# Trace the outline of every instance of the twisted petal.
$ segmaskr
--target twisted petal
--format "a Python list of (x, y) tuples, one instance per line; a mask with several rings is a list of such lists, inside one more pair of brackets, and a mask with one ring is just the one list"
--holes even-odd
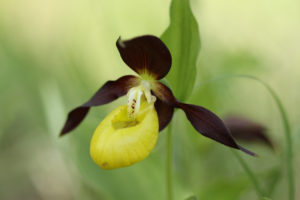
[(92, 97), (89, 101), (78, 107), (69, 112), (67, 119), (63, 128), (60, 134), (61, 136), (71, 131), (77, 127), (80, 124), (87, 114), (90, 108), (90, 107), (103, 105), (108, 103), (126, 94), (129, 89), (137, 85), (139, 81), (137, 77), (133, 76), (124, 76), (114, 81), (109, 81), (104, 84)]
[(171, 65), (172, 60), (171, 55), (168, 49), (162, 41), (158, 38), (154, 36), (149, 35), (145, 35), (128, 40), (122, 41), (121, 38), (118, 39), (116, 44), (120, 54), (124, 62), (133, 70), (140, 75), (148, 77), (149, 76), (154, 79), (158, 80), (164, 77), (169, 72)]
[(234, 148), (241, 150), (244, 152), (253, 156), (257, 155), (256, 154), (248, 150), (237, 144), (224, 124), (220, 118), (210, 111), (200, 106), (182, 103), (177, 100), (174, 96), (172, 92), (168, 87), (161, 83), (157, 82), (153, 87), (153, 93), (161, 100), (171, 106), (182, 109), (193, 126), (199, 133), (207, 137), (225, 145)]
[(188, 104), (180, 103), (178, 105), (179, 108), (183, 109), (187, 117), (195, 129), (200, 133), (205, 136), (225, 145), (234, 148), (239, 149), (248, 154), (254, 156), (256, 155), (252, 152), (242, 147), (236, 143), (228, 130), (225, 126), (221, 119), (213, 113), (205, 108), (200, 106)]
[(159, 131), (161, 131), (168, 125), (172, 118), (174, 110), (174, 107), (164, 102), (159, 99), (157, 99), (155, 103), (155, 109), (156, 109), (159, 121)]

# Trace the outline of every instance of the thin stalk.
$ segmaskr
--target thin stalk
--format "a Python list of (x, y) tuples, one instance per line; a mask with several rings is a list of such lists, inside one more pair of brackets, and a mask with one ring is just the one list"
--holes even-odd
[(272, 88), (265, 82), (255, 77), (247, 75), (239, 75), (240, 77), (244, 77), (250, 79), (255, 80), (261, 83), (269, 92), (273, 98), (278, 108), (280, 113), (281, 119), (282, 120), (285, 132), (286, 144), (286, 160), (287, 170), (289, 189), (289, 200), (293, 200), (295, 199), (294, 180), (293, 159), (293, 146), (291, 133), (291, 129), (289, 123), (288, 118), (282, 103), (278, 96)]
[(263, 199), (264, 197), (264, 192), (261, 187), (258, 180), (257, 179), (255, 175), (244, 160), (239, 154), (239, 152), (236, 152), (238, 151), (232, 149), (232, 151), (235, 156), (246, 173), (250, 179), (254, 186), (257, 194), (260, 199)]
[(167, 200), (173, 200), (173, 191), (172, 176), (172, 172), (173, 154), (173, 149), (172, 132), (172, 123), (170, 123), (168, 127), (166, 142), (166, 188)]
[[(284, 128), (286, 144), (286, 155), (285, 155), (287, 170), (288, 182), (289, 190), (288, 195), (289, 193), (289, 200), (294, 200), (295, 198), (294, 172), (293, 161), (294, 157), (293, 156), (293, 145), (292, 141), (291, 130), (287, 115), (282, 103), (278, 96), (275, 92), (267, 83), (256, 77), (248, 75), (228, 75), (209, 81), (208, 81), (203, 84), (207, 84), (213, 82), (217, 80), (231, 78), (245, 78), (249, 79), (254, 80), (262, 84), (268, 91), (274, 100), (279, 111)], [(253, 181), (251, 177), (249, 176), (252, 181)], [(242, 166), (244, 165), (241, 162)], [(255, 184), (254, 181), (253, 184)]]

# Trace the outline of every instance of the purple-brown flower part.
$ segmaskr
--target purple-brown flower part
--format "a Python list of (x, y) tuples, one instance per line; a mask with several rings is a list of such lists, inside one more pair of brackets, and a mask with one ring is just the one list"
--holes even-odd
[(157, 99), (155, 103), (155, 109), (156, 109), (159, 121), (159, 131), (162, 131), (170, 122), (172, 118), (174, 110), (174, 107), (164, 102), (159, 99)]
[(168, 125), (172, 118), (175, 107), (176, 108), (182, 109), (193, 126), (199, 133), (222, 144), (242, 151), (255, 157), (255, 154), (237, 144), (229, 131), (226, 127), (221, 119), (212, 112), (205, 108), (200, 106), (179, 102), (172, 93), (171, 89), (157, 80), (166, 76), (170, 69), (172, 60), (169, 50), (161, 40), (154, 36), (146, 35), (123, 41), (119, 38), (116, 44), (123, 61), (132, 69), (142, 77), (140, 78), (133, 76), (124, 76), (115, 81), (109, 81), (103, 86), (99, 90), (88, 102), (72, 110), (69, 114), (66, 122), (61, 132), (61, 135), (69, 132), (78, 126), (85, 117), (91, 107), (98, 106), (108, 103), (124, 95), (128, 92), (129, 104), (132, 109), (134, 114), (135, 105), (138, 101), (134, 99), (136, 94), (144, 94), (147, 101), (151, 102), (152, 94), (156, 97), (155, 107), (158, 117), (160, 132)]
[(82, 121), (86, 116), (89, 111), (90, 107), (97, 106), (98, 106), (109, 103), (114, 100), (126, 94), (129, 89), (134, 86), (138, 84), (139, 80), (137, 77), (130, 75), (126, 76), (124, 76), (114, 81), (109, 81), (104, 84), (91, 98), (91, 99), (82, 105), (76, 108), (69, 112), (67, 119), (63, 128), (60, 134), (61, 136), (71, 131), (77, 127)]
[(182, 103), (177, 100), (174, 96), (172, 92), (167, 86), (163, 84), (158, 82), (155, 87), (153, 92), (156, 96), (169, 105), (182, 109), (185, 113), (188, 119), (197, 131), (204, 136), (214, 140), (227, 146), (241, 150), (249, 155), (256, 156), (256, 154), (244, 148), (237, 144), (232, 136), (220, 118), (214, 114), (214, 113), (203, 107), (195, 105)]
[(171, 55), (168, 49), (162, 41), (158, 38), (154, 36), (147, 35), (145, 36), (137, 37), (129, 40), (122, 41), (120, 37), (116, 44), (120, 54), (124, 62), (133, 70), (137, 73), (142, 76), (144, 75), (149, 76), (156, 80), (161, 79), (166, 76), (170, 69), (172, 61)]
[(264, 144), (274, 150), (275, 146), (268, 134), (266, 133), (266, 129), (263, 125), (256, 122), (254, 122), (244, 117), (236, 115), (232, 115), (224, 118), (224, 122), (230, 131), (233, 137), (239, 140), (247, 142), (259, 142)]

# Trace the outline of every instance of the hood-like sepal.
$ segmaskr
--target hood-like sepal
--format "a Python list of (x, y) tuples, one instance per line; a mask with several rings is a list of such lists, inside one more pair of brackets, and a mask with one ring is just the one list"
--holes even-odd
[(157, 80), (161, 79), (166, 76), (170, 69), (172, 61), (171, 55), (168, 49), (164, 43), (157, 37), (149, 35), (138, 37), (128, 40), (121, 40), (121, 38), (117, 39), (116, 45), (123, 60), (129, 67), (144, 78), (149, 79), (153, 79)]
[(77, 107), (71, 111), (69, 113), (67, 119), (63, 128), (60, 134), (61, 136), (71, 131), (77, 127), (83, 120), (87, 114), (90, 108), (90, 107), (103, 105), (108, 103), (126, 94), (129, 89), (137, 85), (138, 85), (139, 81), (140, 81), (137, 77), (130, 75), (126, 76), (124, 76), (114, 81), (109, 81), (104, 84), (92, 97), (91, 99), (82, 105)]

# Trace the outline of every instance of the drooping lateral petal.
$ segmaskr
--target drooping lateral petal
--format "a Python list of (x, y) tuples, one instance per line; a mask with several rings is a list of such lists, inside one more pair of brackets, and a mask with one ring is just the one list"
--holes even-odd
[(220, 118), (215, 115), (215, 114), (203, 107), (189, 104), (179, 103), (178, 102), (178, 107), (184, 110), (185, 113), (187, 117), (195, 129), (200, 133), (205, 136), (225, 145), (234, 148), (241, 150), (246, 153), (250, 155), (255, 156), (256, 154), (242, 147), (236, 143), (228, 130)]
[(159, 131), (161, 131), (168, 125), (172, 118), (174, 110), (174, 107), (164, 102), (159, 99), (157, 99), (155, 103), (155, 109), (156, 109), (159, 121)]
[(156, 97), (170, 106), (182, 109), (185, 113), (187, 117), (197, 131), (203, 135), (225, 145), (234, 148), (238, 149), (244, 152), (253, 156), (256, 156), (256, 154), (242, 147), (236, 143), (228, 130), (220, 118), (210, 111), (200, 106), (182, 103), (177, 100), (174, 96), (170, 88), (160, 82), (156, 82), (153, 86), (152, 90)]
[(158, 80), (164, 77), (169, 72), (171, 65), (172, 60), (171, 55), (168, 49), (164, 43), (158, 38), (154, 36), (149, 35), (145, 35), (128, 40), (122, 41), (121, 38), (118, 39), (116, 44), (120, 54), (124, 62), (133, 70), (140, 75), (150, 76), (154, 79)]
[(132, 87), (136, 86), (138, 84), (139, 80), (137, 77), (128, 75), (129, 76), (124, 76), (114, 81), (109, 81), (104, 84), (92, 97), (91, 99), (82, 105), (76, 108), (69, 112), (67, 119), (63, 128), (60, 134), (61, 136), (71, 131), (77, 127), (80, 124), (87, 114), (90, 108), (90, 107), (103, 105), (108, 103), (126, 94), (128, 90)]
[(226, 126), (229, 130), (234, 138), (238, 140), (242, 140), (246, 142), (260, 142), (264, 144), (272, 149), (276, 149), (275, 148), (274, 144), (271, 139), (266, 132), (266, 128), (261, 124), (252, 121), (244, 117), (236, 115), (232, 115), (224, 118), (224, 122)]

